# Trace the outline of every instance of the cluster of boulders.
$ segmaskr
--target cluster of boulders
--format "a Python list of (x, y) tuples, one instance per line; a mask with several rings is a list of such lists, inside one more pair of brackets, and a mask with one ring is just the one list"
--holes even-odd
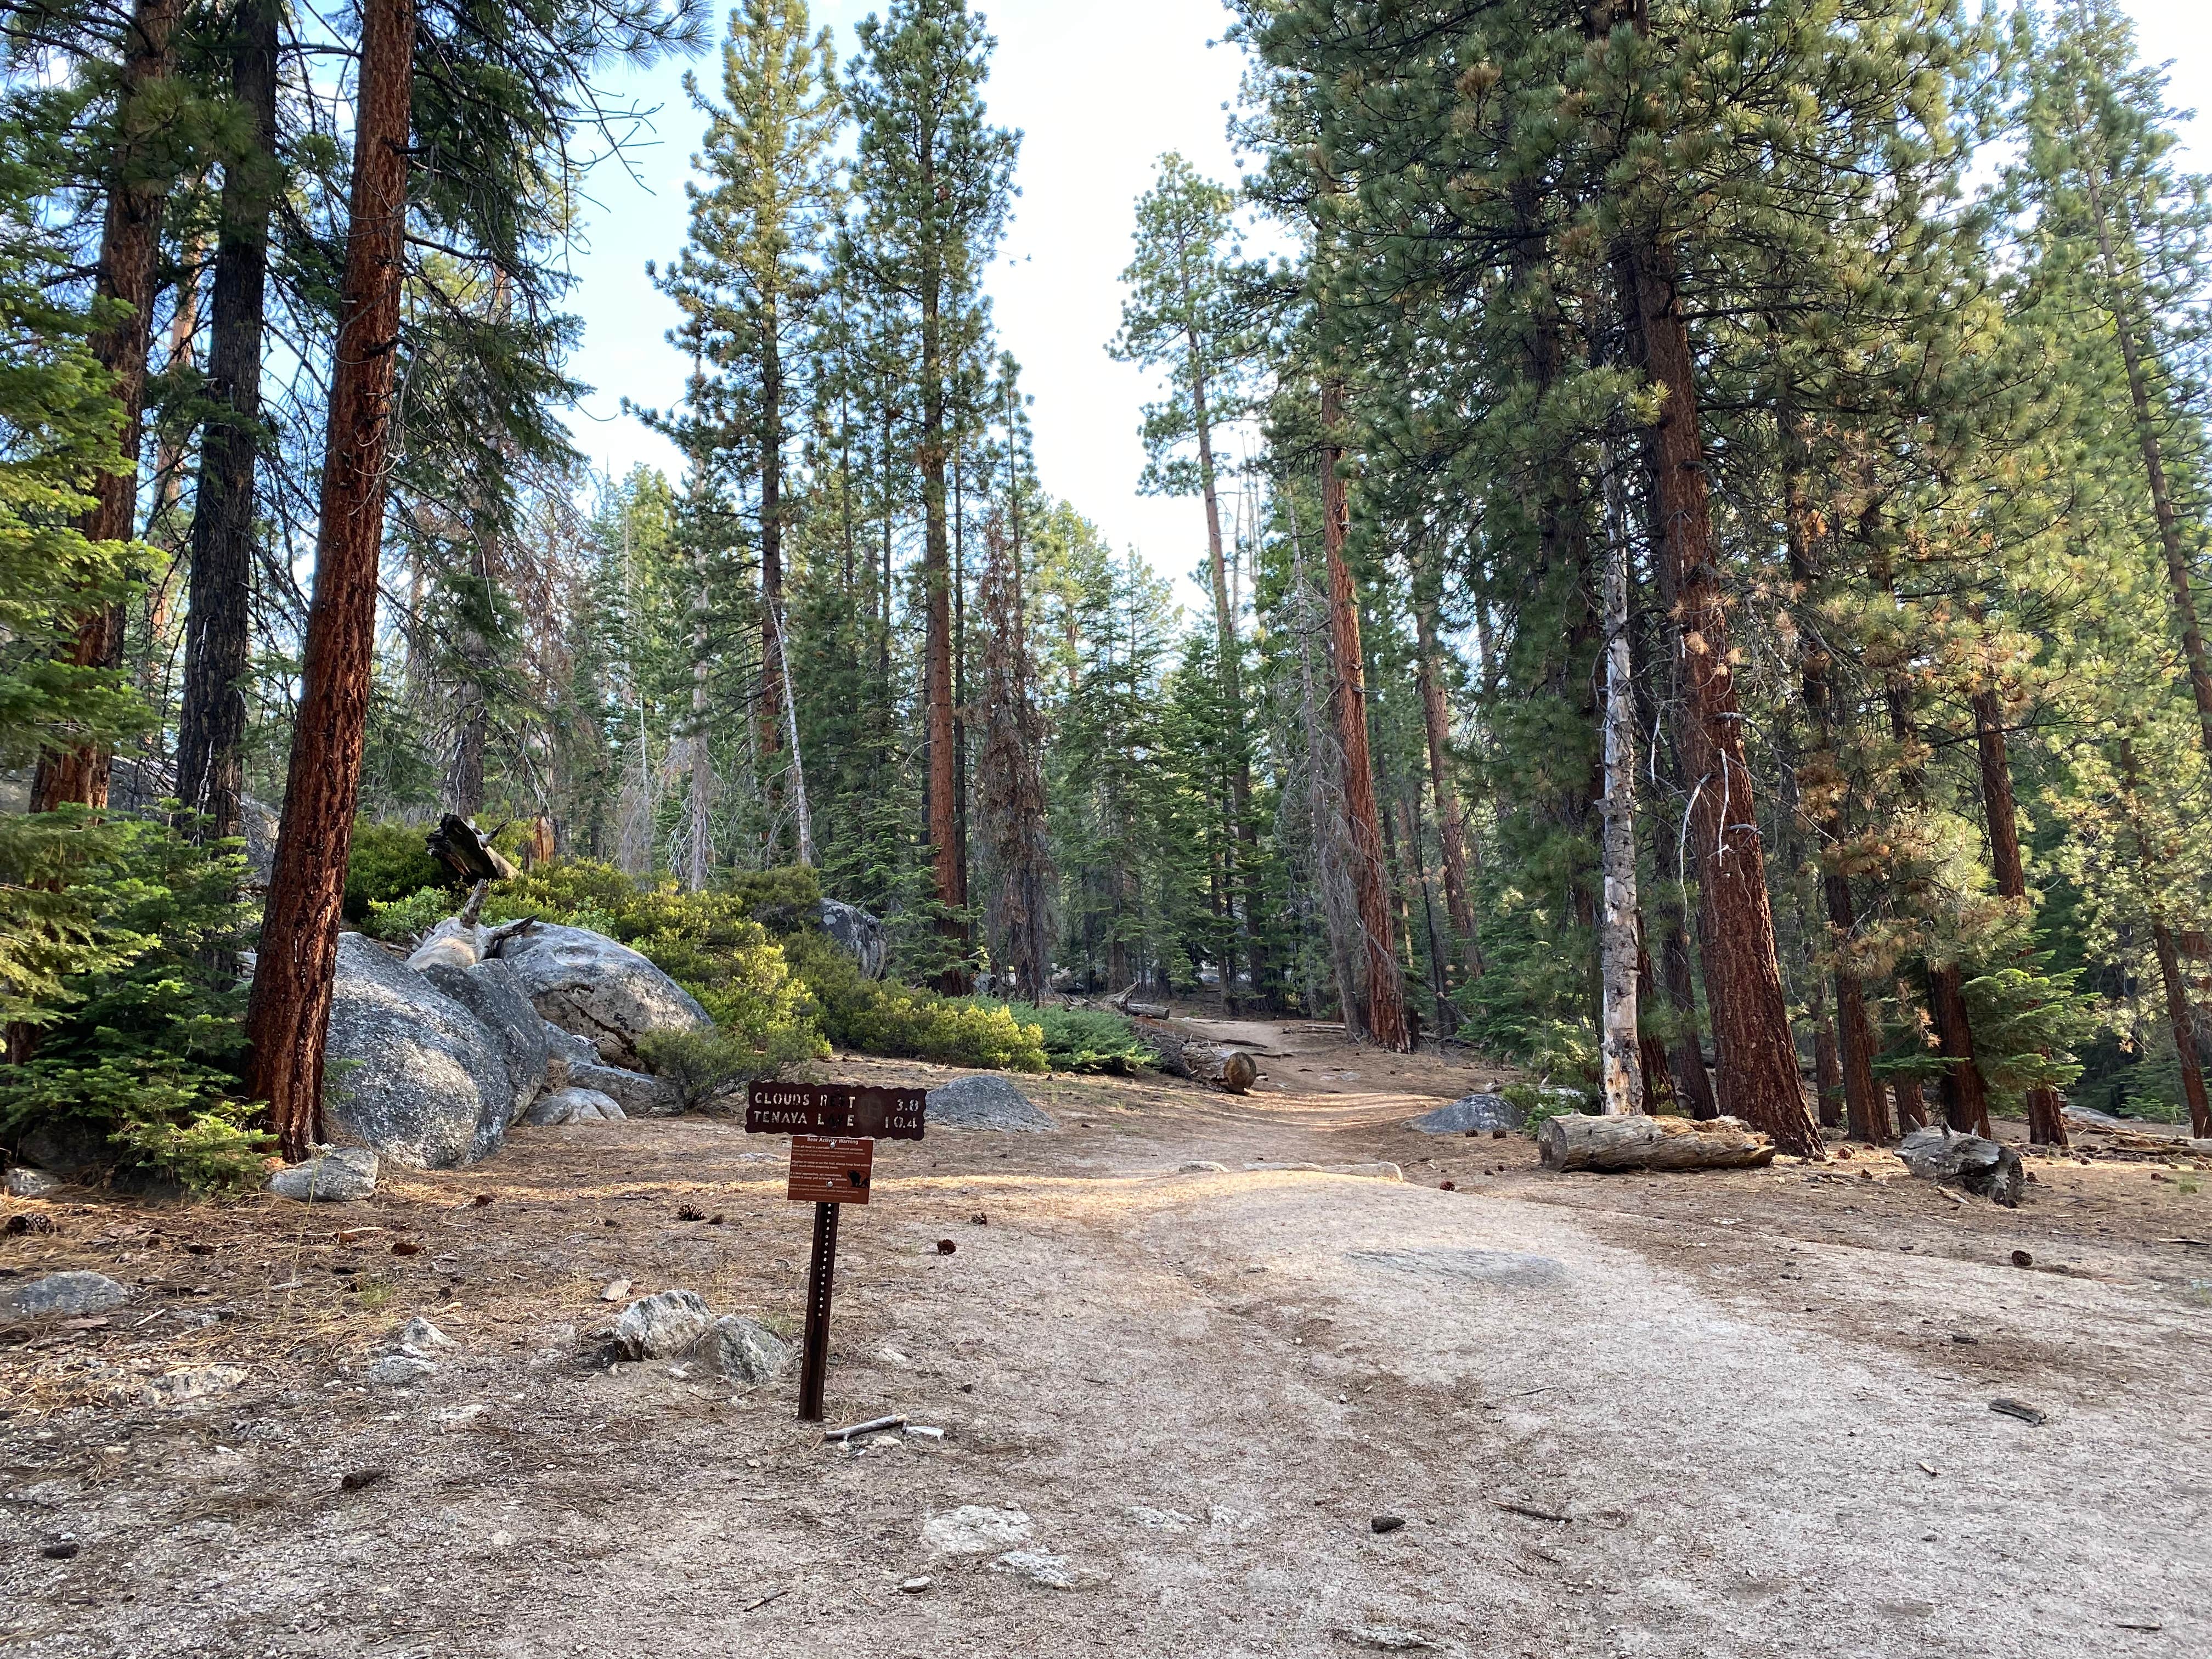
[(496, 927), (457, 917), (443, 922), (404, 960), (360, 933), (342, 933), (330, 1027), (329, 1064), (334, 1086), (325, 1119), (335, 1139), (411, 1167), (446, 1168), (473, 1164), (496, 1151), (516, 1122), (567, 1123), (677, 1113), (683, 1103), (674, 1084), (650, 1074), (637, 1045), (649, 1032), (711, 1030), (712, 1021), (696, 1000), (639, 952), (589, 929), (543, 923)]
[(687, 1289), (674, 1289), (632, 1301), (615, 1320), (610, 1343), (614, 1357), (632, 1361), (684, 1358), (704, 1363), (711, 1370), (734, 1382), (752, 1385), (770, 1380), (790, 1360), (792, 1345), (755, 1321), (735, 1314), (716, 1317), (698, 1293)]

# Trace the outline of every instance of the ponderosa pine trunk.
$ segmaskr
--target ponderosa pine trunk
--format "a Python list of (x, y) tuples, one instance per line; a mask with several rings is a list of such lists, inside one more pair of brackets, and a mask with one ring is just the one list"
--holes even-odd
[(243, 833), (243, 747), (246, 714), (244, 682), (250, 665), (252, 579), (261, 427), (260, 389), (270, 223), (279, 174), (275, 154), (280, 0), (241, 0), (232, 39), (232, 96), (248, 123), (248, 145), (225, 162), (210, 308), (207, 397), (211, 409), (204, 424), (192, 524), (177, 787), (184, 808), (205, 815), (208, 833), (221, 839)]
[(248, 1089), (267, 1103), (283, 1156), (298, 1161), (319, 1140), (326, 1045), (344, 881), (359, 793), (363, 738), (373, 673), (378, 582), (404, 268), (415, 14), (414, 0), (365, 0), (346, 256), (339, 325), (334, 344), (314, 585), (280, 837), (260, 940), (248, 1016)]
[[(1822, 841), (1818, 856), (1837, 1006), (1836, 1040), (1847, 1134), (1869, 1145), (1887, 1145), (1893, 1137), (1887, 1102), (1871, 1069), (1878, 1045), (1860, 976), (1851, 967), (1850, 951), (1856, 935), (1855, 902), (1842, 860), (1847, 831), (1844, 807), (1846, 796), (1828, 653), (1815, 628), (1802, 629), (1801, 687), (1815, 732), (1820, 752), (1800, 772), (1801, 790)], [(1812, 513), (1802, 443), (1793, 413), (1785, 405), (1781, 423), (1790, 457), (1785, 485), (1785, 538), (1796, 581), (1807, 587), (1814, 581)]]
[[(1973, 698), (1982, 796), (1991, 850), (1992, 866), (2000, 895), (2009, 900), (2025, 901), (2027, 893), (2002, 705), (1995, 688), (1985, 688)], [(2056, 1089), (2045, 1085), (2028, 1089), (2026, 1097), (2032, 1142), (2062, 1146), (2069, 1145), (2063, 1114), (2063, 1100)]]
[(1940, 1091), (1948, 1124), (1955, 1132), (1990, 1134), (1988, 1089), (1978, 1060), (1963, 990), (1964, 971), (1958, 963), (1939, 964), (1931, 961), (1928, 965), (1929, 1012), (1936, 1030), (1941, 1055), (1948, 1063), (1941, 1079)]
[[(92, 336), (89, 343), (118, 402), (120, 469), (94, 480), (92, 507), (79, 522), (83, 534), (94, 542), (128, 542), (136, 533), (137, 489), (161, 221), (170, 184), (155, 156), (170, 118), (158, 89), (173, 73), (182, 0), (137, 0), (126, 35), (115, 118), (116, 142), (108, 168), (95, 290), (99, 298), (128, 306), (127, 313)], [(35, 769), (30, 800), (33, 811), (46, 811), (70, 803), (100, 807), (106, 803), (112, 754), (105, 744), (91, 744), (70, 750), (42, 751)], [(116, 668), (122, 663), (126, 618), (122, 600), (99, 603), (76, 618), (67, 660), (82, 668)]]
[(2212, 1104), (2209, 1104), (2193, 1019), (2176, 944), (2172, 932), (2162, 923), (2154, 923), (2154, 939), (2162, 978), (2165, 996), (2194, 1137), (2212, 1137)]
[(1357, 597), (1344, 550), (1349, 528), (1348, 499), (1342, 471), (1343, 387), (1333, 381), (1322, 392), (1324, 443), (1322, 455), (1324, 547), (1328, 572), (1334, 679), (1332, 702), (1343, 757), (1345, 815), (1363, 947), (1365, 1032), (1369, 1040), (1388, 1051), (1407, 1052), (1412, 1047), (1390, 915), (1390, 900), (1368, 734), (1363, 648)]
[(1631, 248), (1634, 304), (1650, 376), (1666, 394), (1656, 435), (1656, 494), (1663, 531), (1658, 556), (1669, 568), (1687, 702), (1680, 727), (1692, 789), (1690, 830), (1700, 847), (1699, 890), (1706, 983), (1718, 1054), (1720, 1096), (1724, 1109), (1768, 1133), (1783, 1150), (1802, 1156), (1819, 1156), (1821, 1138), (1803, 1097), (1775, 945), (1775, 933), (1730, 656), (1729, 629), (1711, 514), (1691, 342), (1669, 269), (1656, 243), (1647, 240)]
[[(2164, 921), (2154, 916), (2150, 922), (2185, 1096), (2195, 1137), (2212, 1136), (2212, 1107), (2209, 1107), (2194, 1019), (2175, 938)], [(2142, 879), (2152, 889), (2163, 872), (2157, 867), (2135, 802), (2141, 784), (2131, 739), (2123, 738), (2118, 746), (2120, 766)]]

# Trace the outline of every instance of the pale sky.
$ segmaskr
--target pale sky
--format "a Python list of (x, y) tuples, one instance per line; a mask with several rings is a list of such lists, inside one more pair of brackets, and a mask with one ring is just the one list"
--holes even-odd
[[(1217, 0), (1120, 0), (1103, 9), (1062, 0), (988, 0), (981, 7), (1000, 43), (988, 92), (993, 119), (1024, 132), (1012, 230), (990, 283), (1001, 341), (1023, 363), (1043, 485), (1097, 523), (1117, 547), (1135, 546), (1161, 574), (1183, 579), (1203, 556), (1203, 518), (1196, 501), (1140, 497), (1139, 408), (1152, 392), (1143, 374), (1109, 360), (1104, 347), (1116, 330), (1135, 199), (1149, 183), (1158, 155), (1172, 149), (1224, 183), (1237, 177), (1223, 106), (1237, 98), (1242, 55), (1218, 40), (1228, 19)], [(580, 447), (602, 469), (618, 474), (640, 459), (681, 471), (667, 443), (619, 412), (620, 399), (664, 406), (678, 398), (685, 364), (663, 338), (676, 313), (644, 276), (644, 262), (674, 256), (685, 237), (683, 182), (701, 125), (679, 90), (683, 64), (668, 64), (620, 88), (641, 103), (661, 105), (656, 137), (634, 152), (636, 183), (610, 163), (596, 172), (572, 301), (587, 331), (573, 370), (597, 389), (571, 422)], [(2182, 107), (2212, 109), (2212, 12), (2199, 0), (2128, 0), (2148, 59), (2172, 61), (2171, 99)], [(835, 29), (841, 63), (853, 55), (852, 24), (881, 6), (880, 0), (829, 0), (814, 7), (816, 24)], [(2212, 127), (2200, 121), (2193, 164), (2212, 170)], [(720, 74), (712, 55), (692, 64), (711, 87)]]

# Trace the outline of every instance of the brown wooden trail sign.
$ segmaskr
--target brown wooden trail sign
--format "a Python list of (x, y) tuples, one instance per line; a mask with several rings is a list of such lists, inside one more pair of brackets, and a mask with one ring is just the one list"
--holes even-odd
[(844, 1205), (869, 1202), (875, 1142), (878, 1138), (920, 1140), (924, 1137), (926, 1091), (839, 1085), (798, 1085), (756, 1081), (748, 1085), (746, 1116), (747, 1133), (779, 1133), (793, 1136), (787, 1197), (793, 1201), (815, 1203), (813, 1245), (806, 1297), (805, 1328), (802, 1345), (800, 1421), (823, 1420), (838, 1216)]
[(746, 1128), (749, 1133), (800, 1134), (842, 1134), (880, 1139), (922, 1139), (927, 1097), (925, 1090), (838, 1085), (799, 1085), (754, 1082), (748, 1088)]

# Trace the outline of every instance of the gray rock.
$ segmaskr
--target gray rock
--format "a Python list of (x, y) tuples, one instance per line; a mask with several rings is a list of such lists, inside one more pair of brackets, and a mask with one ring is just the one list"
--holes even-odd
[(571, 1086), (549, 1092), (529, 1107), (525, 1115), (526, 1121), (534, 1126), (543, 1127), (585, 1122), (621, 1121), (627, 1115), (619, 1103), (608, 1095), (590, 1089)]
[(1522, 1114), (1503, 1097), (1493, 1093), (1473, 1093), (1410, 1121), (1407, 1127), (1424, 1133), (1437, 1135), (1518, 1129), (1522, 1123)]
[(20, 1319), (94, 1315), (108, 1311), (129, 1301), (131, 1292), (127, 1287), (101, 1274), (87, 1271), (66, 1271), (48, 1274), (0, 1291), (0, 1314)]
[(568, 1085), (611, 1097), (629, 1116), (668, 1116), (679, 1115), (684, 1107), (681, 1091), (673, 1081), (645, 1073), (604, 1065), (570, 1065)]
[(741, 1316), (731, 1315), (719, 1318), (696, 1344), (696, 1355), (726, 1379), (750, 1386), (762, 1384), (774, 1378), (787, 1365), (793, 1352), (793, 1345), (755, 1322)]
[(580, 1066), (602, 1067), (604, 1063), (597, 1046), (586, 1039), (566, 1031), (539, 1016), (550, 1049), (547, 1085), (550, 1089), (566, 1085), (570, 1070)]
[(408, 1167), (448, 1168), (473, 1164), (498, 1149), (517, 1110), (515, 1079), (499, 1041), (474, 1012), (363, 936), (342, 933), (328, 1044), (331, 1060), (357, 1062), (333, 1071), (335, 1097), (325, 1110), (334, 1139), (364, 1146)]
[(819, 902), (818, 916), (823, 933), (854, 960), (866, 977), (881, 979), (888, 969), (890, 956), (890, 934), (882, 921), (862, 908), (826, 897)]
[(2017, 1151), (1983, 1137), (1956, 1133), (1938, 1123), (1911, 1132), (1894, 1149), (1915, 1176), (1961, 1188), (2010, 1208), (2019, 1204), (2025, 1188), (2025, 1166)]
[(399, 1348), (402, 1354), (418, 1358), (428, 1358), (433, 1352), (455, 1347), (454, 1340), (425, 1316), (417, 1316), (410, 1320), (400, 1334)]
[(992, 1563), (992, 1570), (1013, 1574), (1042, 1588), (1063, 1589), (1073, 1588), (1077, 1581), (1065, 1557), (1035, 1549), (1021, 1549), (1006, 1553)]
[(490, 1035), (507, 1070), (513, 1094), (511, 1123), (547, 1084), (551, 1050), (544, 1018), (537, 1012), (510, 963), (492, 959), (465, 967), (434, 963), (418, 969), (434, 987), (473, 1013)]
[(617, 1317), (612, 1331), (613, 1346), (624, 1358), (637, 1359), (676, 1358), (690, 1351), (708, 1331), (714, 1320), (704, 1301), (694, 1291), (679, 1288), (631, 1302)]
[(1023, 1546), (1031, 1539), (1031, 1517), (1023, 1510), (981, 1504), (963, 1504), (949, 1511), (927, 1516), (921, 1532), (922, 1545), (934, 1553), (951, 1555), (984, 1554)]
[(712, 1030), (712, 1021), (696, 1000), (640, 953), (594, 932), (565, 926), (542, 924), (502, 942), (496, 959), (511, 964), (538, 1012), (565, 1030), (592, 1039), (605, 1059), (623, 1066), (642, 1069), (635, 1040), (655, 1030)]
[(6, 1178), (6, 1193), (14, 1198), (42, 1199), (52, 1195), (66, 1184), (60, 1177), (43, 1170), (21, 1166), (9, 1169)]
[(435, 1374), (436, 1367), (428, 1361), (411, 1355), (395, 1353), (379, 1358), (369, 1364), (365, 1374), (371, 1385), (380, 1387), (409, 1387), (425, 1382)]
[(97, 1173), (113, 1161), (102, 1134), (82, 1118), (62, 1117), (38, 1123), (25, 1131), (14, 1149), (19, 1164), (31, 1165), (69, 1180)]
[(229, 1391), (248, 1381), (248, 1373), (236, 1365), (210, 1364), (171, 1370), (148, 1384), (145, 1395), (148, 1404), (158, 1407), (172, 1407)]
[(345, 1201), (364, 1200), (374, 1194), (380, 1162), (376, 1153), (363, 1147), (343, 1148), (276, 1171), (267, 1184), (267, 1190), (276, 1196), (302, 1201)]
[(1022, 1132), (1051, 1130), (1054, 1121), (1000, 1073), (975, 1073), (927, 1092), (925, 1121), (930, 1124), (958, 1128)]

